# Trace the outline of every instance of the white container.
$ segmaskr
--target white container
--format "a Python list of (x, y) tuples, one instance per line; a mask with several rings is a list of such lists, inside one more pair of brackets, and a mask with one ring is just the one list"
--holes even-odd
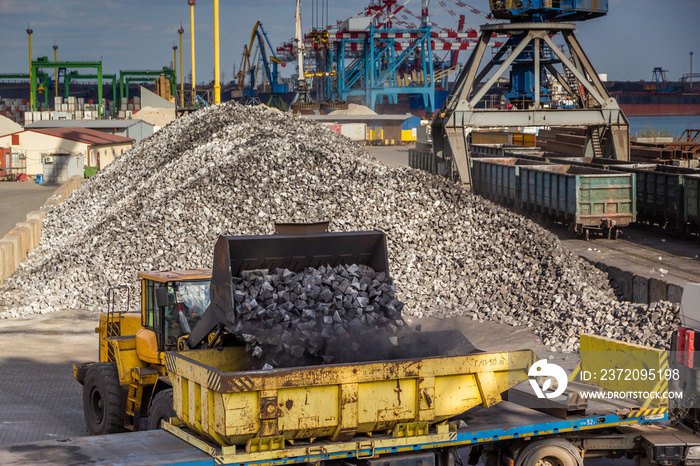
[(84, 119), (88, 120), (93, 119), (92, 114), (93, 112), (91, 110), (88, 110), (84, 111)]
[(75, 96), (69, 96), (67, 99), (67, 103), (70, 104), (75, 104), (77, 99)]
[(49, 120), (50, 118), (50, 112), (46, 111), (42, 111), (41, 114), (41, 119), (44, 120)]
[(346, 123), (340, 125), (340, 134), (345, 136), (354, 141), (364, 141), (366, 138), (366, 123)]
[(369, 28), (371, 20), (371, 18), (367, 17), (360, 17), (356, 18), (350, 18), (342, 22), (340, 26), (340, 31), (363, 31)]
[(82, 111), (75, 111), (74, 116), (75, 114), (75, 119), (83, 119), (84, 115), (84, 112)]
[(126, 111), (124, 110), (120, 110), (118, 113), (118, 118), (123, 119), (127, 118), (126, 117)]
[(60, 96), (55, 96), (54, 99), (54, 105), (57, 106), (61, 105), (63, 102), (63, 98)]
[(26, 111), (24, 114), (24, 116), (25, 124), (32, 123), (34, 120), (34, 113), (31, 111)]
[(78, 99), (77, 97), (77, 104), (80, 105), (84, 105), (85, 103), (85, 99), (83, 97), (79, 97)]

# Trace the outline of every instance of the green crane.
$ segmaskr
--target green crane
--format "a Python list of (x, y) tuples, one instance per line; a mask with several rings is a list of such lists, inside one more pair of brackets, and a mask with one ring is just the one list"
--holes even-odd
[(50, 62), (47, 57), (40, 57), (35, 61), (31, 61), (31, 68), (32, 110), (35, 111), (38, 109), (36, 92), (37, 90), (37, 74), (41, 68), (95, 68), (98, 84), (98, 113), (101, 120), (104, 116), (104, 108), (102, 102), (102, 81), (103, 77), (102, 70), (102, 61), (92, 62), (84, 62), (62, 61)]
[[(65, 83), (65, 97), (68, 98), (69, 94), (70, 82), (74, 80), (93, 80), (98, 79), (98, 74), (80, 74), (76, 71), (71, 71), (70, 73), (66, 73), (64, 77)], [(115, 105), (115, 110), (117, 103), (117, 87), (118, 83), (116, 74), (103, 74), (101, 78), (111, 80), (112, 85), (112, 89), (113, 101)]]

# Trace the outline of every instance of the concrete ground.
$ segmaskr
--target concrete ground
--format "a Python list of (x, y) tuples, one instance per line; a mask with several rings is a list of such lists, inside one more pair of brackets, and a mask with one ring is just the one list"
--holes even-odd
[(81, 385), (72, 377), (72, 364), (98, 359), (98, 339), (95, 331), (98, 314), (56, 313), (47, 315), (0, 321), (0, 444), (6, 445), (33, 441), (59, 439), (88, 435), (83, 416)]
[(366, 146), (365, 148), (368, 153), (387, 165), (400, 166), (408, 166), (408, 151), (411, 146)]
[(674, 284), (681, 288), (687, 283), (700, 283), (700, 242), (698, 238), (680, 239), (667, 236), (659, 227), (637, 226), (624, 228), (619, 240), (612, 240), (597, 238), (587, 242), (573, 237), (563, 228), (550, 227), (568, 249), (594, 263), (601, 262), (609, 266), (631, 271), (636, 275)]
[(4, 181), (0, 183), (0, 238), (2, 237), (13, 228), (15, 224), (26, 220), (26, 214), (31, 211), (38, 210), (60, 185), (59, 183), (46, 183), (42, 185), (37, 184), (33, 181), (25, 182)]

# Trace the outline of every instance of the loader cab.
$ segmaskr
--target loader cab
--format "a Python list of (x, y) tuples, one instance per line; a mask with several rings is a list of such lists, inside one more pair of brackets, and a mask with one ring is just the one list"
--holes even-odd
[(155, 335), (158, 352), (167, 351), (177, 349), (177, 342), (179, 337), (189, 334), (208, 306), (210, 299), (210, 289), (211, 271), (203, 269), (183, 270), (164, 272), (146, 272), (138, 274), (142, 282), (142, 309), (141, 316), (143, 328), (152, 331)]

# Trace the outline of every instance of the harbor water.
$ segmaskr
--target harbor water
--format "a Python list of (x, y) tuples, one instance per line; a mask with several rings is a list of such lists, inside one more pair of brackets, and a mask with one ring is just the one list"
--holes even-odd
[(630, 137), (648, 137), (652, 136), (678, 138), (687, 129), (700, 129), (700, 115), (695, 115), (691, 116), (638, 116), (628, 117), (630, 125)]

